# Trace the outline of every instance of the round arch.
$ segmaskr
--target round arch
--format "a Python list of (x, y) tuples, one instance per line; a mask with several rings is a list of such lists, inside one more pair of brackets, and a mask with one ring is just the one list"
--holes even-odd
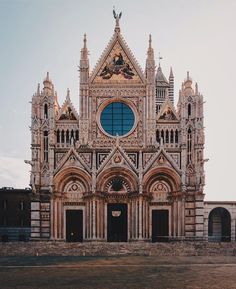
[(64, 189), (67, 184), (72, 181), (80, 183), (85, 192), (91, 191), (91, 176), (85, 171), (80, 168), (76, 167), (71, 167), (63, 169), (59, 172), (59, 173), (55, 175), (54, 180), (55, 191), (59, 192), (63, 192)]
[(138, 191), (138, 181), (137, 177), (132, 171), (125, 167), (121, 166), (115, 166), (117, 167), (112, 167), (108, 168), (104, 171), (103, 171), (98, 175), (97, 182), (97, 190), (100, 191), (106, 191), (108, 185), (111, 184), (113, 179), (122, 179), (125, 184), (126, 188), (127, 186), (127, 191)]
[(161, 167), (163, 168), (154, 168), (147, 172), (143, 178), (144, 188), (145, 191), (149, 192), (153, 184), (157, 181), (163, 181), (168, 184), (169, 187), (171, 191), (176, 191), (180, 190), (180, 187), (181, 181), (180, 177), (173, 169), (169, 168)]
[(216, 207), (210, 211), (208, 221), (208, 232), (209, 240), (214, 241), (229, 242), (231, 239), (231, 216), (228, 210), (222, 207)]

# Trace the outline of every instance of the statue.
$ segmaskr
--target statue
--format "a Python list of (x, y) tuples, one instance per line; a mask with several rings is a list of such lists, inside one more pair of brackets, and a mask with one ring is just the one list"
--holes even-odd
[(116, 14), (115, 9), (114, 7), (113, 11), (113, 15), (116, 20), (116, 23), (119, 24), (119, 19), (121, 18), (122, 14), (122, 12), (120, 12), (118, 16), (118, 14)]
[(115, 11), (115, 7), (113, 10), (113, 15), (116, 21), (116, 24), (115, 31), (120, 31), (119, 24), (119, 19), (121, 18), (122, 14), (122, 13), (121, 11), (118, 15)]

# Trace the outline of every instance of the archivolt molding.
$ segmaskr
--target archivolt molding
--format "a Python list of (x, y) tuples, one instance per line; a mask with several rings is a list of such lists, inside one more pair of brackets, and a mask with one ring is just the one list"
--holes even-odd
[(85, 192), (91, 191), (91, 176), (85, 171), (80, 168), (74, 167), (71, 167), (63, 169), (55, 175), (54, 180), (55, 191), (57, 192), (61, 192), (61, 194), (72, 180), (75, 183), (80, 183), (79, 187)]
[(97, 190), (105, 192), (108, 191), (110, 185), (113, 179), (118, 178), (122, 179), (126, 189), (130, 192), (137, 191), (138, 189), (138, 179), (136, 175), (130, 170), (125, 167), (118, 166), (114, 167), (110, 166), (112, 167), (106, 169), (106, 170), (101, 172), (97, 177)]
[(172, 169), (171, 168), (159, 167), (158, 168), (154, 168), (149, 171), (145, 174), (143, 179), (144, 187), (144, 191), (150, 192), (152, 187), (155, 182), (159, 180), (163, 181), (169, 186), (170, 190), (170, 192), (177, 192), (180, 190), (181, 182), (180, 176)]

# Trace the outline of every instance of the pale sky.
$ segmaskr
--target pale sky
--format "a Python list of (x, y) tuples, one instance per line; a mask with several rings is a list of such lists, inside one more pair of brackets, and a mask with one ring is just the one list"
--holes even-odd
[(159, 51), (163, 57), (162, 66), (164, 72), (168, 77), (170, 65), (172, 66), (175, 78), (175, 103), (177, 102), (179, 89), (188, 69), (193, 80), (198, 82), (199, 88), (206, 102), (204, 106), (205, 114), (205, 134), (206, 138), (205, 157), (210, 159), (205, 166), (206, 175), (205, 200), (236, 200), (236, 189), (234, 183), (236, 176), (235, 123), (236, 92), (235, 94), (236, 44), (235, 30), (236, 26), (236, 0), (230, 0), (142, 0), (138, 1), (110, 0), (0, 0), (0, 91), (1, 106), (0, 123), (0, 186), (12, 186), (16, 188), (23, 188), (29, 185), (29, 166), (24, 163), (24, 159), (30, 159), (30, 103), (32, 95), (36, 90), (38, 81), (42, 84), (48, 70), (58, 93), (60, 104), (64, 101), (68, 87), (71, 91), (71, 99), (78, 111), (78, 66), (82, 44), (83, 34), (87, 32), (88, 44), (90, 55), (90, 66), (92, 70), (114, 32), (114, 19), (112, 14), (113, 4), (118, 12), (122, 11), (123, 15), (120, 22), (121, 32), (137, 60), (144, 70), (148, 41), (148, 36), (151, 32), (157, 63)]

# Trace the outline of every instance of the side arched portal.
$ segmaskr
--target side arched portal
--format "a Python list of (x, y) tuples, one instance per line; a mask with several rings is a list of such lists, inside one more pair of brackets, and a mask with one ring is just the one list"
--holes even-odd
[(180, 189), (180, 182), (181, 184), (180, 176), (174, 171), (169, 168), (164, 167), (160, 168), (156, 168), (149, 171), (144, 177), (144, 191), (148, 194), (150, 199), (149, 204), (149, 228), (150, 236), (153, 242), (158, 242), (168, 241), (170, 237), (181, 237), (184, 233), (184, 201), (181, 194)]
[(228, 210), (222, 207), (217, 207), (212, 210), (209, 215), (208, 224), (208, 232), (209, 240), (214, 241), (219, 241), (226, 242), (231, 240), (231, 218), (230, 214)]
[(71, 242), (81, 242), (85, 238), (86, 226), (85, 209), (84, 194), (88, 193), (91, 189), (91, 178), (89, 174), (83, 170), (79, 168), (75, 167), (68, 167), (61, 170), (54, 178), (54, 190), (53, 197), (51, 201), (51, 224), (52, 222), (51, 231), (51, 235), (53, 239), (58, 240), (62, 239)]

